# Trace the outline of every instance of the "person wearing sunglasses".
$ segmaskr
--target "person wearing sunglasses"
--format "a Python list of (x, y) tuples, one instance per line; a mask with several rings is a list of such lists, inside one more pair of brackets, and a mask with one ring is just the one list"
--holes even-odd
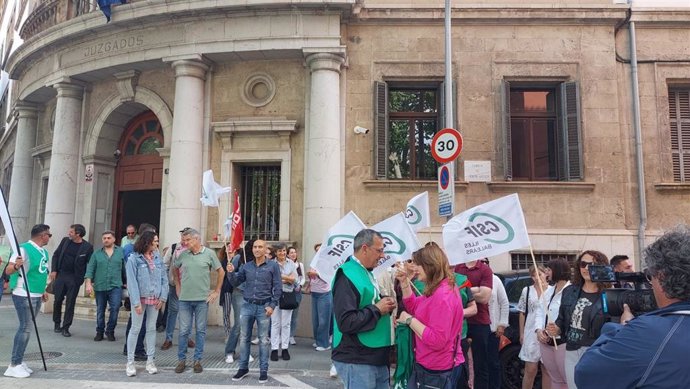
[(605, 311), (602, 296), (603, 291), (609, 284), (592, 282), (588, 268), (591, 264), (608, 265), (609, 261), (606, 255), (598, 251), (588, 250), (581, 253), (576, 260), (572, 284), (563, 290), (558, 317), (554, 323), (548, 323), (546, 328), (549, 337), (564, 336), (566, 344), (565, 360), (564, 364), (567, 384), (569, 389), (577, 389), (574, 377), (575, 366), (584, 353), (596, 340), (599, 336), (603, 325), (610, 320), (610, 316)]
[(690, 371), (687, 359), (688, 353), (687, 348), (690, 343), (690, 228), (685, 225), (665, 234), (644, 250), (644, 257), (647, 267), (647, 271), (658, 309), (635, 318), (626, 303), (620, 324), (608, 323), (603, 327), (601, 336), (583, 356), (575, 369), (575, 381), (580, 388), (605, 388), (609, 389), (630, 388), (690, 388)]

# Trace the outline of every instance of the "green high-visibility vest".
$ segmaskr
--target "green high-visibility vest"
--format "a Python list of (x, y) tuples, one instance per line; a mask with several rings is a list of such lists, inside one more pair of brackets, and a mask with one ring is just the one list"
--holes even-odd
[[(49, 252), (44, 248), (38, 249), (28, 241), (20, 245), (28, 257), (24, 260), (28, 262), (29, 267), (26, 271), (26, 274), (30, 293), (37, 293), (39, 294), (44, 292), (47, 284), (47, 278), (49, 273), (48, 264)], [(20, 270), (10, 275), (10, 288), (15, 289), (19, 280)]]
[[(366, 269), (353, 258), (349, 258), (337, 271), (333, 281), (334, 283), (338, 272), (340, 272), (351, 281), (357, 290), (360, 296), (358, 308), (362, 309), (369, 305), (374, 304), (380, 300), (376, 287), (372, 282), (374, 278), (372, 273)], [(392, 323), (390, 314), (383, 314), (373, 330), (357, 333), (357, 337), (364, 346), (371, 348), (391, 347), (391, 327)], [(337, 321), (334, 318), (333, 343), (333, 348), (338, 347), (342, 339), (343, 334), (338, 327)]]

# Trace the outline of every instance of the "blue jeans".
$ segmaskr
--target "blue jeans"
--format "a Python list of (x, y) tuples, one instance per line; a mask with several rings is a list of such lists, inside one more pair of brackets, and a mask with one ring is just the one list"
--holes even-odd
[(235, 353), (240, 335), (241, 321), (240, 317), (241, 309), (243, 302), (244, 302), (241, 291), (237, 289), (235, 289), (232, 294), (231, 300), (233, 315), (233, 325), (230, 331), (228, 339), (225, 346), (225, 353), (226, 355)]
[(378, 366), (365, 364), (356, 364), (333, 361), (338, 374), (341, 378), (344, 385), (345, 389), (389, 389), (390, 385), (390, 371), (387, 365)]
[(196, 331), (195, 341), (196, 343), (194, 353), (194, 361), (200, 361), (203, 356), (204, 345), (207, 325), (208, 303), (204, 300), (200, 301), (178, 301), (178, 316), (180, 323), (180, 331), (178, 341), (178, 360), (182, 361), (186, 360), (186, 355), (188, 339), (191, 332), (192, 324), (192, 316), (194, 316)]
[[(118, 315), (121, 304), (122, 296), (122, 288), (115, 288), (107, 291), (96, 291), (95, 296), (97, 309), (96, 316), (97, 333), (104, 333), (104, 329), (106, 333), (114, 333), (117, 322)], [(106, 328), (105, 323), (105, 317), (106, 303), (109, 307), (109, 319)]]
[(490, 355), (488, 350), (489, 346), (489, 338), (491, 335), (490, 325), (472, 324), (468, 324), (468, 338), (472, 338), (471, 347), (473, 358), (474, 382), (473, 389), (489, 389), (489, 359)]
[(495, 332), (492, 332), (488, 338), (488, 350), (489, 372), (489, 389), (501, 389), (501, 376), (502, 372), (501, 363), (499, 355), (500, 339), (497, 337)]
[[(21, 297), (16, 295), (12, 295), (13, 301), (19, 322), (12, 349), (11, 364), (16, 366), (22, 363), (25, 351), (30, 338), (31, 328), (31, 312), (29, 308), (29, 301), (27, 297)], [(31, 302), (35, 317), (41, 306), (41, 297), (32, 297)]]
[(165, 340), (172, 341), (178, 315), (178, 297), (176, 291), (175, 286), (170, 286), (169, 291), (166, 309), (167, 309), (166, 332)]
[(270, 321), (270, 317), (266, 315), (265, 307), (267, 307), (268, 303), (261, 305), (253, 304), (243, 300), (240, 318), (241, 325), (239, 345), (240, 347), (240, 353), (239, 370), (248, 369), (251, 334), (254, 323), (256, 320), (258, 331), (258, 335), (260, 342), (259, 348), (260, 372), (268, 372), (268, 361), (270, 345), (269, 333)]
[[(299, 308), (299, 304), (298, 307), (292, 310), (291, 324), (290, 329), (290, 337), (294, 337), (297, 326)], [(301, 292), (297, 292), (296, 295), (297, 302), (301, 305), (302, 297), (303, 297)]]
[[(146, 353), (148, 361), (153, 361), (155, 352), (156, 334), (156, 321), (152, 319), (158, 314), (158, 310), (156, 310), (155, 305), (142, 305), (143, 310), (141, 315), (137, 314), (133, 306), (131, 311), (132, 325), (130, 331), (127, 337), (127, 345), (128, 355), (127, 353), (128, 362), (134, 362), (135, 351), (142, 325), (146, 325), (145, 344), (146, 342)], [(145, 316), (149, 318), (149, 320), (144, 320)]]
[(331, 317), (333, 316), (332, 305), (332, 296), (331, 292), (321, 293), (311, 292), (312, 304), (312, 321), (313, 333), (315, 340), (317, 346), (327, 348), (329, 345), (329, 338), (331, 323)]

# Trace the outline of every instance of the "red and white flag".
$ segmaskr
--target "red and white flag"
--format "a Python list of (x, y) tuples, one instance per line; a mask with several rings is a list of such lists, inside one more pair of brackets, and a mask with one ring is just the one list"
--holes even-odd
[(229, 244), (228, 251), (232, 253), (241, 246), (243, 240), (244, 234), (242, 220), (240, 210), (240, 204), (238, 192), (235, 190), (235, 203), (232, 215), (228, 218), (224, 224), (225, 230), (225, 240), (230, 239)]

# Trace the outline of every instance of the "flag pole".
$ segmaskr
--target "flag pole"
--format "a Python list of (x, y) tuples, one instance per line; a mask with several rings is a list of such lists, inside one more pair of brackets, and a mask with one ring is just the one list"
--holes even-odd
[[(29, 308), (35, 331), (40, 353), (43, 365), (44, 371), (47, 371), (47, 367), (44, 354), (41, 343), (32, 302), (26, 272), (23, 265), (21, 265), (20, 270), (24, 284), (24, 288), (27, 294)], [(7, 216), (7, 221), (8, 225), (4, 229), (12, 231), (13, 242), (10, 242), (10, 244), (14, 243), (14, 249), (17, 255), (21, 255), (17, 238), (13, 228), (11, 217), (9, 217), (9, 212), (5, 198), (4, 191), (0, 187), (0, 195), (2, 202), (3, 211)]]
[[(542, 284), (541, 279), (539, 276), (539, 271), (533, 251), (532, 245), (530, 243), (529, 247), (532, 260), (535, 271), (537, 275), (537, 284), (542, 296), (545, 290)], [(545, 300), (540, 297), (542, 308), (544, 311), (548, 320), (548, 321), (552, 322), (550, 313), (546, 304)], [(554, 349), (558, 351), (558, 344), (557, 346), (555, 335), (550, 336), (552, 337), (554, 344)], [(529, 305), (529, 301), (527, 301), (526, 304)]]

